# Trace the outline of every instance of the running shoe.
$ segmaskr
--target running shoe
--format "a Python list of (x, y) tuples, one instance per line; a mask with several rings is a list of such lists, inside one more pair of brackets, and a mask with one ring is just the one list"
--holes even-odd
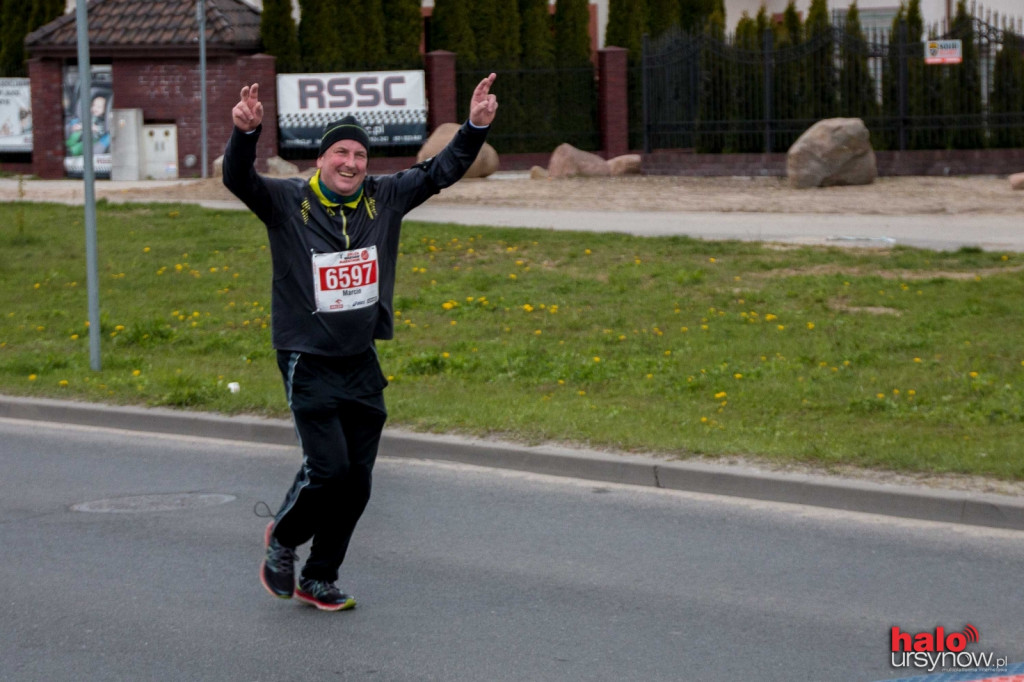
[(299, 586), (295, 593), (296, 598), (321, 610), (332, 611), (348, 610), (356, 607), (356, 602), (353, 597), (340, 591), (333, 583), (326, 581), (301, 578), (299, 582)]
[(260, 579), (262, 584), (268, 592), (277, 597), (287, 599), (292, 597), (295, 590), (294, 567), (296, 556), (295, 549), (283, 546), (272, 536), (273, 520), (266, 527), (265, 536), (266, 556), (261, 567)]

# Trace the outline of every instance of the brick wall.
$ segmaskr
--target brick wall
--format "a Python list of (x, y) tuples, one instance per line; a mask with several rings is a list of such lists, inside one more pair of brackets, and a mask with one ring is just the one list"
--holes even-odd
[[(173, 123), (177, 125), (179, 176), (201, 176), (200, 162), (202, 145), (200, 75), (197, 60), (170, 60), (155, 61), (129, 60), (114, 61), (112, 70), (115, 108), (141, 108), (145, 123)], [(266, 159), (277, 155), (276, 96), (276, 81), (273, 58), (265, 55), (207, 59), (207, 132), (208, 174), (212, 175), (212, 162), (222, 154), (232, 129), (231, 110), (239, 99), (239, 93), (243, 85), (259, 82), (265, 122), (257, 153), (257, 169), (266, 171)], [(198, 164), (190, 168), (185, 166), (185, 157), (194, 155)]]
[[(202, 150), (200, 77), (198, 59), (123, 58), (112, 60), (114, 107), (120, 109), (137, 108), (142, 110), (144, 123), (172, 123), (177, 126), (179, 175), (183, 177), (201, 177)], [(221, 155), (232, 130), (231, 110), (238, 100), (241, 86), (259, 81), (265, 121), (258, 148), (257, 168), (265, 172), (267, 159), (277, 155), (276, 75), (273, 57), (265, 55), (237, 56), (207, 58), (207, 134), (208, 174), (212, 175), (213, 161)], [(32, 163), (32, 172), (40, 178), (64, 178), (63, 109), (61, 98), (62, 63), (58, 60), (34, 59), (29, 62), (34, 129)], [(189, 169), (184, 162), (192, 154), (198, 162)]]

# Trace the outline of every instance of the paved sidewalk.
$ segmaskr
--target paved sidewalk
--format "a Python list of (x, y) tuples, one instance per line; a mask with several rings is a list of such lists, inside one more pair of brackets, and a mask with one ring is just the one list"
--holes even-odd
[[(547, 446), (523, 446), (469, 438), (420, 434), (387, 428), (381, 446), (381, 456), (447, 461), (556, 476), (798, 504), (922, 520), (1019, 530), (1024, 530), (1024, 498), (1020, 497), (883, 484), (839, 477), (772, 472), (747, 466), (732, 466)], [(0, 396), (0, 418), (92, 426), (135, 431), (289, 445), (296, 444), (291, 421), (242, 416), (232, 417), (159, 408), (121, 407), (66, 401)]]
[[(528, 227), (545, 229), (624, 233), (640, 236), (683, 236), (711, 240), (767, 241), (784, 243), (879, 248), (899, 245), (940, 250), (954, 250), (964, 247), (975, 247), (998, 252), (1024, 252), (1024, 228), (1018, 215), (996, 214), (952, 214), (882, 215), (808, 214), (745, 212), (584, 211), (464, 205), (428, 201), (408, 215), (409, 219), (427, 222), (506, 227)], [(24, 183), (23, 192), (27, 200), (82, 204), (84, 187), (81, 180), (29, 180)], [(143, 198), (118, 196), (120, 190), (160, 187), (191, 182), (187, 180), (128, 182), (103, 181), (96, 188), (110, 201), (160, 201), (159, 195)], [(248, 210), (238, 200), (198, 200), (199, 205), (220, 210)], [(18, 197), (18, 180), (0, 177), (0, 198)]]

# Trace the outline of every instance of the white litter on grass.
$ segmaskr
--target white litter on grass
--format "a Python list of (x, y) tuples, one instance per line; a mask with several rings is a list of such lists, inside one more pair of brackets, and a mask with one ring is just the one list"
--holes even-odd
[(240, 393), (240, 384), (237, 382), (230, 382), (227, 386), (231, 393)]

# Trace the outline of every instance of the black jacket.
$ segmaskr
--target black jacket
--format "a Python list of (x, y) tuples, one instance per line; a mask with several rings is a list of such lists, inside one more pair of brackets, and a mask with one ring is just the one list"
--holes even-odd
[[(223, 158), (223, 181), (226, 187), (247, 205), (267, 226), (273, 265), (272, 310), (272, 342), (276, 349), (330, 356), (354, 355), (368, 349), (375, 339), (393, 338), (393, 296), (401, 221), (404, 215), (444, 188), (456, 183), (471, 166), (484, 142), (487, 130), (475, 128), (466, 122), (438, 156), (393, 175), (366, 177), (358, 204), (353, 208), (330, 203), (314, 192), (308, 181), (297, 178), (279, 179), (263, 177), (253, 170), (259, 129), (250, 135), (234, 129)], [(358, 277), (348, 279), (347, 270), (319, 271), (321, 284), (339, 287), (337, 274), (342, 273), (345, 289), (334, 289), (321, 294), (319, 311), (314, 276), (314, 255), (345, 252), (358, 263), (372, 253), (371, 247), (376, 247), (376, 301), (371, 288), (360, 286), (363, 271), (351, 270)], [(337, 305), (326, 305), (324, 297), (337, 293)]]

